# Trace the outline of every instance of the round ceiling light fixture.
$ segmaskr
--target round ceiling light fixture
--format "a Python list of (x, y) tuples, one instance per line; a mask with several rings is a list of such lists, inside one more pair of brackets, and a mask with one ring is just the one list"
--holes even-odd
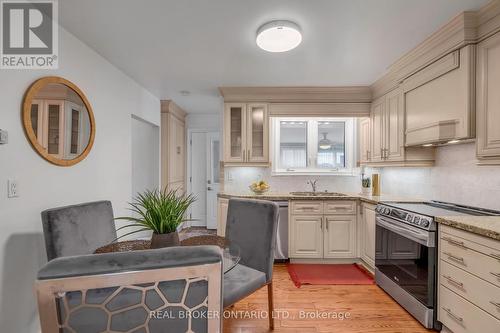
[(260, 27), (257, 31), (256, 44), (262, 49), (269, 52), (285, 52), (295, 48), (302, 42), (302, 36), (300, 28), (296, 23), (289, 21), (277, 20), (266, 23)]

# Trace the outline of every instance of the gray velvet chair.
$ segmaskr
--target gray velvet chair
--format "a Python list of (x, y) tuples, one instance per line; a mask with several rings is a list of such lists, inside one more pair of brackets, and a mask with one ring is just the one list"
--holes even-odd
[(240, 248), (241, 259), (238, 265), (224, 275), (223, 298), (224, 307), (230, 306), (266, 285), (268, 290), (269, 322), (270, 328), (274, 330), (273, 311), (273, 299), (272, 280), (274, 257), (274, 252), (276, 245), (276, 237), (279, 214), (279, 208), (277, 204), (269, 201), (234, 199), (230, 199), (229, 203), (225, 237)]
[(214, 316), (222, 313), (222, 256), (220, 248), (213, 246), (197, 246), (195, 247), (178, 247), (141, 251), (73, 256), (54, 259), (39, 271), (36, 288), (42, 333), (66, 332), (87, 333), (107, 332), (162, 333), (208, 332), (213, 333), (221, 333), (221, 316)]
[(107, 201), (99, 201), (57, 208), (46, 210), (41, 213), (48, 261), (58, 257), (87, 254), (91, 254), (98, 248), (114, 241), (117, 237), (111, 202)]

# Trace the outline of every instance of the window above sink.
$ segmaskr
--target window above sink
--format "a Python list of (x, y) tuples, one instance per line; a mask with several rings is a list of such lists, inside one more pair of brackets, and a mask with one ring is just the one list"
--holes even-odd
[(352, 175), (356, 164), (355, 157), (355, 118), (328, 118), (306, 117), (297, 118), (285, 117), (275, 117), (271, 119), (272, 129), (271, 142), (273, 174), (277, 175), (293, 174), (310, 175), (319, 174)]

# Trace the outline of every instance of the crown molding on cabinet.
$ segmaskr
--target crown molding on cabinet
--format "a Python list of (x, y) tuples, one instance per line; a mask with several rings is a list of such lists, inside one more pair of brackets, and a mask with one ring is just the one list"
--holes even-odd
[(372, 99), (370, 87), (366, 86), (355, 86), (349, 87), (344, 87), (220, 87), (219, 90), (225, 102), (253, 102), (286, 103), (370, 103)]
[(342, 117), (369, 117), (370, 113), (370, 102), (365, 103), (271, 103), (269, 106), (269, 112), (270, 116), (292, 116), (327, 117), (331, 116)]
[(395, 88), (404, 80), (418, 71), (444, 56), (469, 44), (475, 44), (497, 32), (500, 31), (500, 0), (494, 0), (478, 11), (474, 12), (469, 11), (463, 12), (452, 19), (438, 30), (432, 34), (421, 43), (400, 58), (388, 68), (387, 73), (371, 85), (372, 94), (375, 99), (389, 92)]
[(185, 111), (171, 100), (161, 100), (161, 113), (169, 113), (183, 121), (187, 114), (187, 112)]

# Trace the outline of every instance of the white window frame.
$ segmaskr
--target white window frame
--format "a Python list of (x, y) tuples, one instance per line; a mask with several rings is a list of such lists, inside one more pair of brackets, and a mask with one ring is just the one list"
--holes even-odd
[[(337, 117), (271, 117), (271, 147), (272, 175), (337, 175), (352, 176), (356, 174), (355, 168), (357, 164), (356, 155), (356, 125), (357, 123), (355, 118)], [(316, 167), (318, 146), (318, 122), (325, 122), (323, 121), (338, 122), (345, 122), (345, 167), (336, 169), (325, 169)], [(286, 121), (307, 122), (307, 168), (286, 169), (280, 168), (280, 121)]]

